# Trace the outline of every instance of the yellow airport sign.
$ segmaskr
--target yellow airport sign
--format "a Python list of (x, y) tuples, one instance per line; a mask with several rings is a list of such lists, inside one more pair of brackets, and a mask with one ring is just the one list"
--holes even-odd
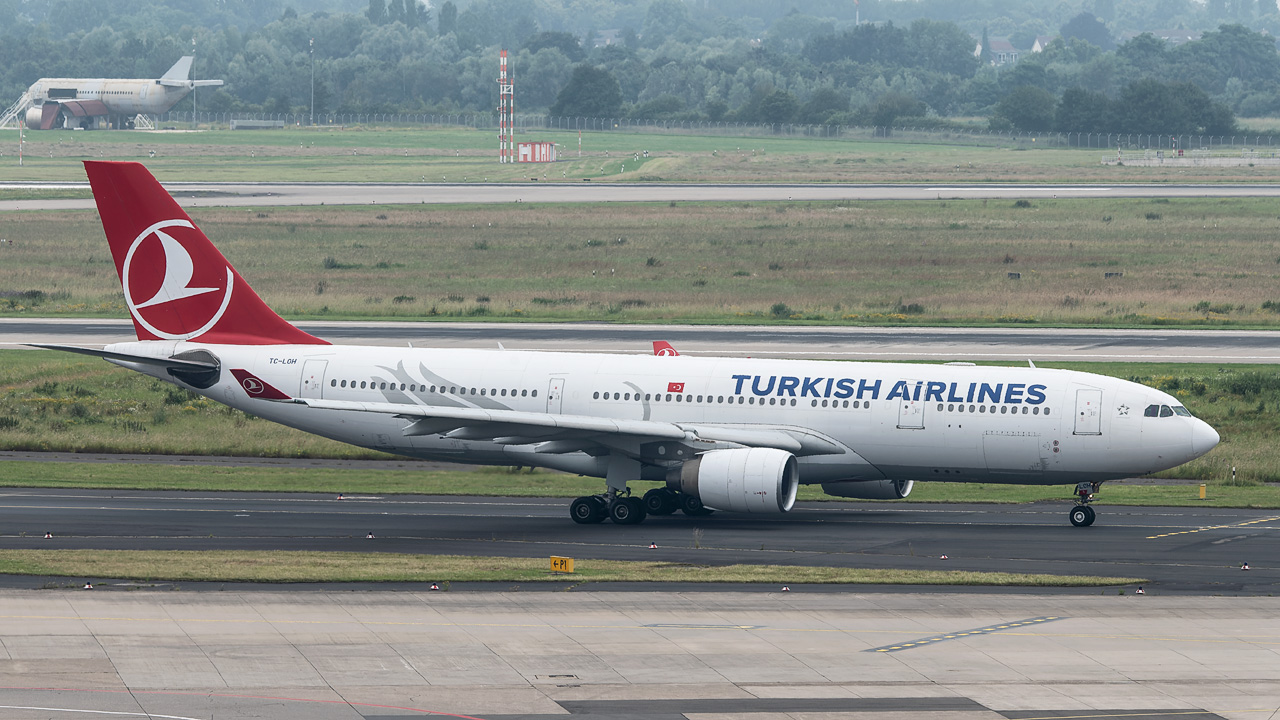
[(550, 570), (553, 572), (574, 573), (574, 559), (568, 557), (550, 556)]

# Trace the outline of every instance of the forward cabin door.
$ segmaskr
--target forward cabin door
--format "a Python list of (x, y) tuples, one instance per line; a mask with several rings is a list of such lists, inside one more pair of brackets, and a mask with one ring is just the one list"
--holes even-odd
[(300, 398), (322, 399), (324, 378), (327, 366), (327, 360), (318, 360), (312, 359), (304, 362), (302, 373), (300, 393)]
[[(924, 429), (924, 422), (925, 401), (921, 400), (913, 400), (908, 396), (901, 397), (897, 427), (901, 429)], [(913, 381), (909, 381), (909, 387), (919, 393), (919, 385)], [(913, 391), (909, 388), (908, 395)]]
[(1078, 389), (1076, 395), (1075, 421), (1074, 434), (1079, 435), (1101, 435), (1101, 407), (1102, 391), (1098, 389)]
[(565, 378), (552, 378), (549, 382), (547, 393), (547, 403), (546, 408), (548, 413), (557, 414), (561, 414), (563, 401)]

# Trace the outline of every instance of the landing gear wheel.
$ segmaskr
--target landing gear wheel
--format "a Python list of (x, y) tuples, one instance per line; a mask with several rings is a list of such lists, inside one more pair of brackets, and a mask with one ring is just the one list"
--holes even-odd
[(609, 508), (609, 515), (615, 524), (624, 525), (632, 525), (641, 523), (646, 518), (645, 504), (640, 498), (630, 497), (618, 497)]
[(1080, 527), (1086, 527), (1092, 525), (1096, 518), (1095, 512), (1091, 507), (1085, 506), (1077, 506), (1071, 509), (1069, 517), (1073, 526)]
[(675, 512), (679, 506), (678, 499), (672, 491), (665, 488), (655, 488), (646, 492), (643, 497), (643, 501), (646, 512), (650, 515), (669, 515)]
[(584, 496), (574, 500), (570, 508), (570, 517), (578, 524), (593, 524), (602, 522), (607, 515), (604, 503), (599, 498), (591, 496)]
[(714, 510), (704, 507), (699, 498), (688, 494), (682, 494), (680, 498), (681, 509), (684, 514), (691, 516), (706, 516), (712, 514)]

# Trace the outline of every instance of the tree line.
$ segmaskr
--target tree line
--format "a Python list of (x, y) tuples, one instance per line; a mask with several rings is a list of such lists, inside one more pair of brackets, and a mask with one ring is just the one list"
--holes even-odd
[[(976, 116), (998, 129), (1165, 133), (1230, 132), (1237, 117), (1280, 113), (1280, 59), (1272, 32), (1280, 32), (1280, 17), (1266, 1), (1108, 0), (984, 0), (962, 3), (940, 0), (795, 0), (613, 1), (451, 0), (429, 7), (418, 0), (130, 0), (0, 0), (0, 93), (14, 99), (37, 77), (158, 77), (179, 55), (196, 53), (195, 75), (226, 80), (225, 87), (199, 92), (201, 111), (307, 113), (313, 99), (316, 113), (491, 112), (496, 105), (497, 50), (510, 49), (518, 110), (563, 116), (782, 123), (936, 127), (971, 125)], [(997, 67), (986, 52), (975, 53), (981, 38), (1006, 37), (1025, 48), (1018, 63)], [(1149, 33), (1130, 37), (1122, 31), (1163, 27), (1165, 22), (1206, 29), (1200, 39), (1175, 46)], [(1057, 36), (1042, 53), (1029, 53), (1029, 42), (1042, 35)]]

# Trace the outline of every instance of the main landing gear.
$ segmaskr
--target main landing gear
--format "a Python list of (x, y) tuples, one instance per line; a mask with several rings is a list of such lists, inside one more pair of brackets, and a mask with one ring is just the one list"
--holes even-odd
[(1099, 484), (1088, 482), (1079, 482), (1076, 487), (1074, 493), (1076, 497), (1075, 506), (1070, 510), (1069, 519), (1073, 526), (1080, 527), (1086, 527), (1092, 525), (1096, 518), (1096, 513), (1090, 505), (1094, 495), (1099, 489)]
[(580, 497), (574, 500), (570, 507), (570, 516), (578, 524), (593, 524), (602, 522), (607, 518), (620, 525), (632, 525), (641, 523), (649, 515), (669, 515), (679, 510), (690, 516), (707, 516), (715, 511), (705, 507), (697, 497), (667, 488), (650, 489), (642, 498), (631, 496), (629, 488), (621, 492), (611, 490), (603, 494)]
[(647, 515), (644, 502), (640, 498), (611, 491), (606, 494), (580, 497), (574, 500), (570, 507), (571, 518), (578, 524), (593, 524), (602, 522), (606, 517), (620, 525), (632, 525), (641, 523)]

